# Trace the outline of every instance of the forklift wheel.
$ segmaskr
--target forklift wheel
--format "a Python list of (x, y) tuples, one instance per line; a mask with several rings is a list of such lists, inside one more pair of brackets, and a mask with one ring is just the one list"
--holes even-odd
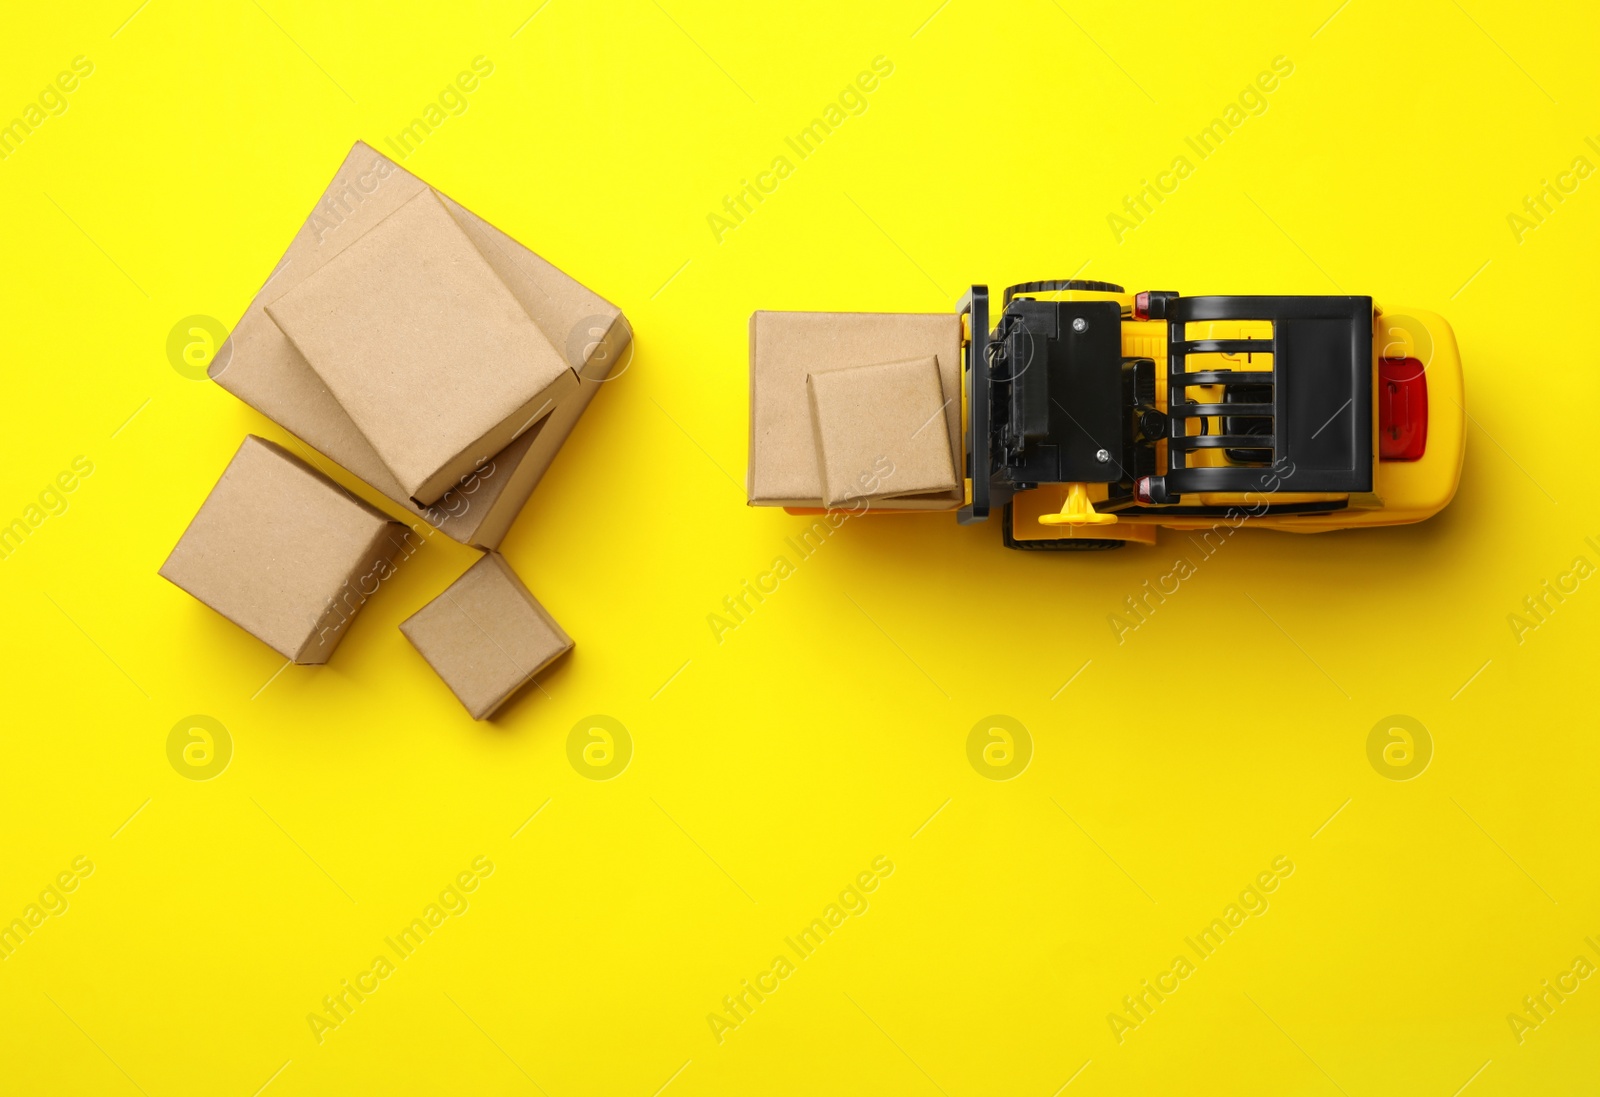
[(1108, 282), (1078, 279), (1037, 281), (1009, 286), (1004, 293), (1004, 301), (1007, 306), (1016, 295), (1023, 294), (1074, 291), (1083, 291), (1120, 294), (1126, 291), (1121, 285)]
[(1038, 540), (1016, 540), (1013, 535), (1013, 504), (1007, 503), (1004, 508), (1001, 521), (1003, 542), (1006, 548), (1024, 551), (1065, 552), (1081, 552), (1114, 550), (1124, 548), (1126, 541), (1112, 539), (1070, 538)]

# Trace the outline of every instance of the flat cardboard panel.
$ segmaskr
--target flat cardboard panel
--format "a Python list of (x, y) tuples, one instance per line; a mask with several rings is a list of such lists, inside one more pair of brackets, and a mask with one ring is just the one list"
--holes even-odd
[(476, 720), (489, 718), (510, 696), (573, 646), (572, 640), (527, 590), (501, 555), (489, 552), (439, 596), (401, 624), (400, 629)]
[(250, 434), (245, 440), (160, 570), (160, 574), (293, 661), (311, 664), (325, 663), (347, 631), (345, 626), (391, 571), (396, 553), (410, 550), (402, 540), (409, 532), (275, 444)]
[[(214, 381), (370, 485), (407, 514), (424, 519), (454, 539), (486, 549), (497, 546), (550, 463), (578, 414), (561, 415), (567, 401), (492, 459), (478, 475), (470, 492), (451, 489), (431, 508), (415, 505), (307, 362), (265, 312), (265, 304), (331, 260), (427, 185), (364, 143), (355, 144), (274, 271), (233, 330), (209, 371)], [(618, 309), (501, 231), (441, 194), (439, 198), (556, 347), (586, 372), (624, 359), (631, 331)], [(585, 403), (594, 394), (580, 389), (573, 395)], [(597, 328), (607, 333), (599, 340), (588, 337)]]
[(808, 374), (807, 380), (825, 505), (836, 508), (858, 499), (873, 500), (926, 494), (947, 495), (958, 488), (945, 425), (945, 404), (936, 356)]
[(575, 375), (432, 190), (423, 190), (322, 268), (283, 292), (266, 310), (324, 382), (410, 497), (427, 505), (545, 415), (577, 385)]
[[(955, 314), (908, 314), (792, 312), (756, 312), (751, 319), (751, 421), (748, 490), (751, 505), (824, 507), (822, 483), (806, 382), (807, 375), (848, 367), (926, 357), (936, 357), (945, 401), (945, 423), (952, 454), (960, 454), (960, 320)], [(876, 500), (873, 509), (953, 509), (962, 503), (960, 490), (945, 495)]]

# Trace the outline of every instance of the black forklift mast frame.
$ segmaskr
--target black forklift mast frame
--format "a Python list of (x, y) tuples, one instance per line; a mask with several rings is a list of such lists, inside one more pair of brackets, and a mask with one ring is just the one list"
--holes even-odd
[(962, 374), (967, 397), (967, 420), (965, 433), (966, 473), (971, 485), (971, 501), (958, 510), (958, 523), (964, 525), (988, 520), (990, 512), (990, 478), (992, 470), (990, 448), (990, 396), (988, 350), (990, 340), (988, 287), (974, 284), (957, 304), (958, 317), (966, 318), (968, 333), (963, 352)]

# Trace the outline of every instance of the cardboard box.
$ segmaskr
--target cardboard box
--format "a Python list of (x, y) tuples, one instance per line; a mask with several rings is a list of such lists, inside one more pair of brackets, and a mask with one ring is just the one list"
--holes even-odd
[[(937, 359), (945, 407), (945, 426), (952, 454), (960, 454), (960, 319), (954, 314), (907, 314), (791, 312), (756, 312), (751, 319), (751, 410), (748, 494), (751, 505), (821, 507), (825, 504), (806, 379), (808, 375), (849, 367), (930, 357)], [(941, 510), (958, 508), (963, 501), (961, 489), (944, 494), (882, 499), (870, 503), (873, 509)]]
[(525, 588), (500, 553), (487, 553), (439, 596), (401, 624), (400, 629), (475, 719), (488, 719), (509, 697), (573, 646), (573, 641)]
[(329, 389), (412, 500), (429, 505), (517, 437), (576, 388), (576, 376), (431, 190), (423, 190), (347, 249), (269, 304), (266, 310)]
[(945, 425), (946, 404), (936, 356), (808, 374), (807, 378), (824, 503), (831, 508), (857, 501), (924, 495), (948, 497), (958, 486)]
[(248, 435), (161, 569), (160, 574), (296, 663), (325, 664), (347, 630), (345, 626), (392, 572), (397, 556), (415, 551), (404, 542), (410, 532), (272, 442)]
[(505, 234), (439, 192), (433, 192), (522, 307), (578, 376), (578, 387), (549, 414), (431, 506), (416, 505), (309, 364), (267, 314), (264, 307), (337, 256), (428, 185), (362, 142), (355, 144), (279, 264), (217, 354), (209, 372), (214, 381), (371, 486), (409, 515), (425, 520), (453, 539), (487, 549), (498, 545), (603, 380), (627, 357), (632, 333), (620, 310)]

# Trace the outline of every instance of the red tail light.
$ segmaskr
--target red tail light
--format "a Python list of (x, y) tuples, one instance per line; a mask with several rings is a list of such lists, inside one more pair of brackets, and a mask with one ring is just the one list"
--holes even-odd
[(1428, 414), (1428, 404), (1425, 367), (1415, 358), (1382, 358), (1379, 364), (1378, 396), (1379, 402), (1380, 458), (1384, 460), (1409, 461), (1422, 458), (1426, 446)]

